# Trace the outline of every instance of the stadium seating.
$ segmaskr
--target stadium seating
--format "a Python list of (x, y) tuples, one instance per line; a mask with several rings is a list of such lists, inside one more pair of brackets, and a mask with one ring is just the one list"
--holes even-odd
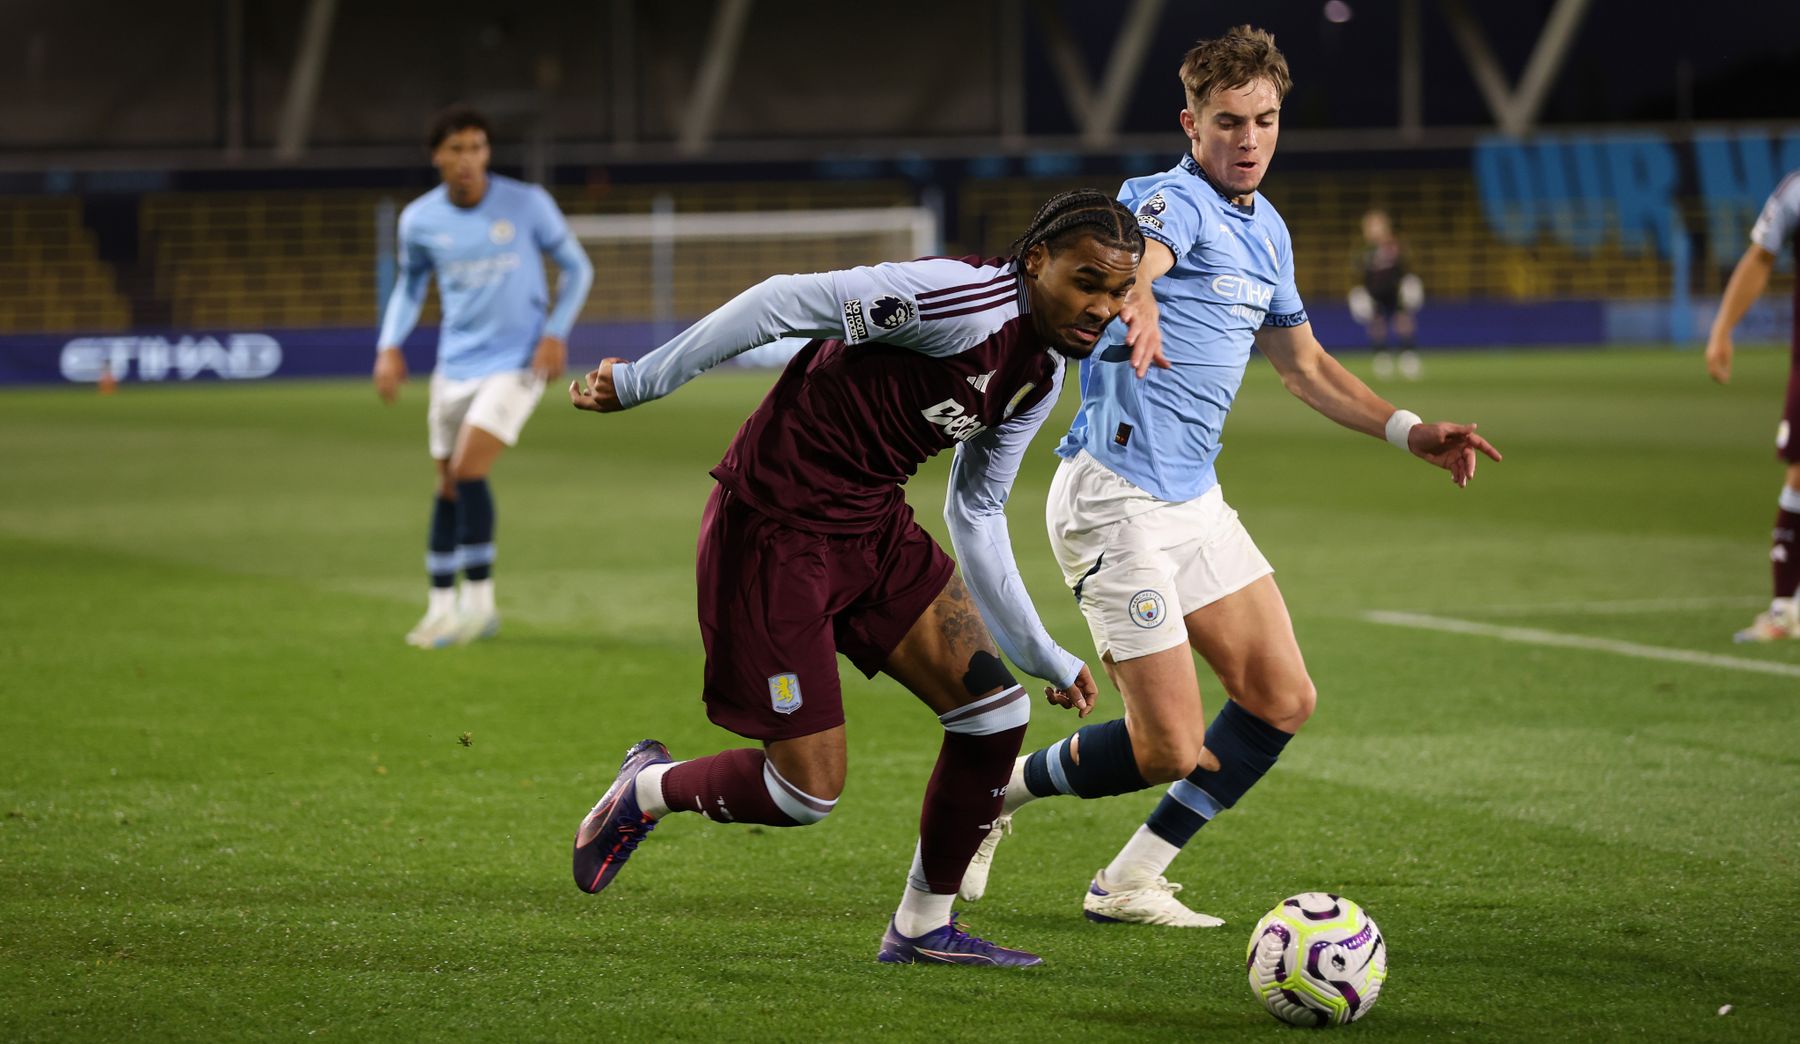
[(116, 332), (130, 326), (130, 311), (126, 300), (117, 292), (111, 268), (100, 260), (92, 232), (83, 226), (79, 201), (73, 197), (0, 198), (0, 333), (31, 333), (55, 331)]
[[(375, 325), (380, 309), (375, 286), (377, 209), (384, 198), (402, 207), (411, 193), (373, 190), (150, 194), (141, 200), (139, 256), (147, 274), (134, 288), (153, 297), (177, 329), (246, 329)], [(1621, 250), (1611, 235), (1590, 255), (1548, 241), (1530, 248), (1501, 244), (1486, 226), (1467, 171), (1401, 171), (1357, 176), (1301, 172), (1272, 175), (1267, 187), (1294, 233), (1301, 291), (1308, 296), (1341, 299), (1351, 285), (1363, 211), (1375, 205), (1391, 210), (1431, 298), (1524, 301), (1558, 298), (1658, 299), (1670, 294), (1670, 268), (1656, 257)], [(74, 198), (0, 199), (0, 332), (127, 329), (132, 311), (110, 266), (102, 262)], [(556, 189), (558, 202), (568, 214), (644, 213), (666, 192), (679, 212), (766, 211), (907, 205), (915, 200), (906, 182), (840, 182), (726, 182), (674, 185), (588, 185)], [(672, 311), (677, 319), (702, 314), (769, 273), (861, 264), (842, 240), (793, 239), (746, 240), (675, 253)], [(1046, 196), (1075, 184), (1067, 179), (971, 180), (959, 192), (947, 252), (1003, 253)], [(653, 255), (645, 242), (590, 245), (599, 278), (582, 317), (591, 321), (652, 320)], [(1719, 293), (1735, 256), (1696, 263), (1694, 293), (1707, 296)], [(1794, 276), (1782, 269), (1769, 293), (1785, 294)], [(437, 319), (434, 294), (423, 321)], [(1703, 227), (1702, 215), (1694, 213), (1689, 227)]]
[[(374, 325), (379, 320), (374, 277), (377, 206), (384, 197), (403, 208), (410, 194), (369, 191), (251, 192), (151, 195), (144, 200), (140, 220), (142, 254), (154, 268), (156, 292), (170, 299), (174, 326), (203, 328), (261, 328)], [(732, 183), (679, 186), (605, 186), (556, 190), (557, 203), (568, 213), (646, 213), (659, 193), (667, 192), (681, 211), (726, 211), (885, 206), (911, 202), (904, 185), (858, 182), (840, 185), (805, 183)], [(675, 266), (675, 311), (678, 316), (701, 314), (756, 279), (772, 273), (818, 266), (818, 251), (802, 240), (759, 244), (756, 252), (732, 251), (725, 262)], [(582, 316), (589, 320), (639, 320), (649, 318), (651, 265), (648, 246), (620, 244), (596, 249), (594, 261), (601, 276)], [(434, 292), (421, 321), (437, 321)]]
[(269, 193), (169, 194), (147, 195), (140, 209), (140, 254), (152, 268), (154, 293), (170, 302), (172, 323), (179, 328), (239, 328), (370, 325), (377, 309), (373, 277), (375, 258), (375, 209), (380, 192), (275, 192)]

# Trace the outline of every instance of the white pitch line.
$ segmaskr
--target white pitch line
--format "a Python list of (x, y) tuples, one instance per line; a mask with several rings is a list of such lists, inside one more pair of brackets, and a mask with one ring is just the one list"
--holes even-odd
[(1507, 604), (1481, 606), (1483, 614), (1522, 616), (1568, 614), (1591, 615), (1652, 614), (1674, 611), (1757, 607), (1766, 606), (1768, 599), (1764, 597), (1738, 595), (1734, 596), (1659, 598)]
[(1800, 677), (1800, 665), (1755, 660), (1680, 649), (1674, 649), (1603, 638), (1559, 633), (1529, 628), (1511, 627), (1415, 613), (1390, 611), (1368, 611), (1359, 615), (1366, 621), (1388, 625), (1479, 636), (1520, 643), (1607, 652), (1619, 655), (1791, 677)]

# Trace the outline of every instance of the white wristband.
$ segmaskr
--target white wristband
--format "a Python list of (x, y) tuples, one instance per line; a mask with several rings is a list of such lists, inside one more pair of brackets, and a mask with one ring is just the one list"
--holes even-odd
[(1409, 451), (1408, 436), (1413, 426), (1423, 422), (1418, 415), (1406, 410), (1396, 410), (1386, 422), (1385, 434), (1388, 442), (1403, 451)]

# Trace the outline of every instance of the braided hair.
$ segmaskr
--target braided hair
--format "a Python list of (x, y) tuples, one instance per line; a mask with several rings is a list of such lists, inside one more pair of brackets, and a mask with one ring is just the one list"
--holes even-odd
[(1078, 234), (1090, 235), (1104, 246), (1119, 249), (1141, 257), (1146, 247), (1137, 220), (1133, 213), (1108, 194), (1093, 189), (1077, 189), (1058, 194), (1044, 203), (1025, 232), (1013, 245), (1013, 255), (1021, 257), (1040, 242), (1053, 252), (1068, 237)]

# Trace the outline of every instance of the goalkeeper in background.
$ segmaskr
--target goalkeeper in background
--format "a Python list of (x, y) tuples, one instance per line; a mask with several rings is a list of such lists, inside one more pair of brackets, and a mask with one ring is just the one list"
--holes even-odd
[[(1423, 301), (1422, 283), (1417, 275), (1409, 272), (1406, 254), (1385, 210), (1372, 209), (1363, 216), (1362, 225), (1365, 246), (1356, 259), (1357, 283), (1349, 293), (1349, 305), (1354, 318), (1365, 327), (1375, 351), (1373, 364), (1376, 377), (1389, 379), (1397, 371), (1404, 379), (1415, 380), (1422, 375), (1422, 364), (1415, 345), (1416, 329), (1415, 316)], [(1397, 340), (1399, 348), (1397, 364), (1390, 345)]]
[[(405, 640), (422, 649), (462, 644), (496, 635), (499, 627), (492, 577), (496, 512), (486, 477), (505, 448), (515, 444), (549, 380), (562, 374), (566, 361), (566, 339), (592, 285), (592, 266), (544, 188), (489, 173), (489, 125), (479, 113), (459, 106), (436, 117), (428, 137), (432, 161), (443, 183), (405, 207), (399, 222), (399, 277), (385, 312), (373, 377), (380, 398), (391, 405), (408, 370), (400, 347), (419, 319), (428, 281), (435, 273), (443, 315), (427, 415), (429, 447), (437, 478), (426, 559), (430, 587), (427, 611)], [(541, 253), (550, 253), (560, 270), (554, 310), (550, 310)], [(458, 571), (464, 576), (460, 600), (456, 587)]]

